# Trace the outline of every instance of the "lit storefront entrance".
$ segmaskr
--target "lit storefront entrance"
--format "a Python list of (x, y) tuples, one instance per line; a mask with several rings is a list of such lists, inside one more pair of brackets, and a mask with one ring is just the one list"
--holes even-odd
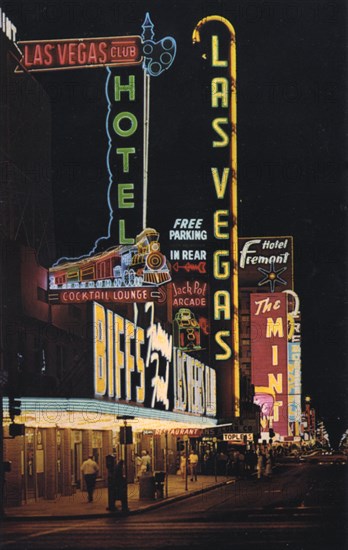
[[(195, 417), (183, 414), (177, 415), (170, 413), (163, 415), (156, 411), (147, 411), (152, 417), (148, 418), (144, 409), (140, 413), (144, 416), (128, 415), (127, 425), (132, 427), (132, 443), (126, 446), (120, 441), (120, 430), (124, 425), (124, 421), (117, 419), (118, 415), (100, 412), (88, 415), (83, 409), (83, 404), (74, 403), (73, 411), (64, 412), (53, 410), (54, 402), (42, 405), (52, 407), (41, 416), (31, 410), (29, 401), (19, 421), (25, 424), (25, 435), (14, 438), (5, 439), (5, 459), (11, 461), (11, 472), (6, 473), (6, 506), (18, 506), (39, 499), (54, 499), (60, 496), (69, 496), (84, 488), (81, 472), (81, 463), (91, 454), (100, 466), (96, 487), (107, 487), (107, 478), (106, 457), (112, 453), (117, 460), (127, 458), (128, 482), (132, 483), (137, 480), (139, 472), (137, 464), (143, 451), (147, 451), (150, 457), (152, 471), (161, 471), (173, 474), (177, 473), (181, 448), (179, 443), (184, 437), (188, 443), (188, 451), (193, 447), (199, 450), (199, 435), (204, 427), (215, 426), (215, 419)], [(131, 411), (124, 409), (128, 413), (137, 413), (134, 406)], [(7, 423), (4, 431), (7, 433)]]

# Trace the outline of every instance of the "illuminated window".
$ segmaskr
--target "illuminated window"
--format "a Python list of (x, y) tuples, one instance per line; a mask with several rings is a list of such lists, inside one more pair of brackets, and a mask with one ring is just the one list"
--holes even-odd
[(91, 266), (81, 269), (81, 279), (82, 281), (87, 280), (93, 280), (95, 277), (95, 270), (94, 266)]
[(78, 270), (74, 269), (75, 270), (72, 270), (67, 273), (67, 277), (68, 281), (78, 281), (79, 279), (79, 274)]

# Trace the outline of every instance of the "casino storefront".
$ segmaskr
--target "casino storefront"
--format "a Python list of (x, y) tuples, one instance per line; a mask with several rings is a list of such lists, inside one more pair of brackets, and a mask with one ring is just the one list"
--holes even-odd
[(122, 439), (122, 429), (126, 425), (132, 429), (131, 440), (127, 446), (128, 482), (132, 483), (136, 477), (136, 457), (145, 449), (150, 454), (152, 470), (176, 474), (182, 442), (187, 440), (189, 448), (198, 446), (203, 430), (217, 425), (216, 372), (212, 367), (174, 345), (172, 337), (171, 313), (167, 303), (141, 302), (118, 304), (102, 303), (95, 301), (84, 304), (50, 305), (37, 299), (37, 288), (47, 286), (47, 271), (36, 265), (32, 255), (24, 254), (22, 264), (27, 269), (21, 306), (24, 315), (12, 319), (13, 330), (9, 336), (11, 347), (15, 352), (11, 381), (16, 399), (20, 400), (21, 414), (15, 417), (14, 422), (25, 426), (23, 435), (9, 437), (10, 418), (8, 413), (9, 401), (7, 396), (4, 400), (4, 461), (11, 461), (11, 470), (6, 473), (5, 506), (20, 506), (38, 499), (54, 499), (73, 494), (82, 488), (80, 469), (82, 461), (92, 453), (101, 468), (96, 486), (103, 487), (107, 485), (106, 457), (111, 454), (124, 459), (125, 449)]
[(122, 428), (125, 422), (132, 432), (131, 443), (127, 445), (128, 483), (134, 483), (137, 473), (136, 457), (145, 449), (151, 457), (151, 471), (163, 471), (174, 475), (178, 468), (180, 452), (184, 441), (188, 441), (188, 448), (194, 447), (198, 450), (204, 429), (215, 425), (216, 421), (212, 418), (187, 415), (180, 413), (151, 410), (125, 404), (101, 403), (95, 400), (28, 398), (21, 398), (22, 415), (17, 420), (25, 424), (25, 435), (8, 439), (8, 424), (5, 417), (5, 460), (11, 462), (11, 471), (6, 473), (5, 502), (7, 506), (17, 506), (39, 499), (54, 499), (73, 494), (82, 487), (80, 468), (82, 461), (92, 453), (100, 468), (97, 487), (106, 487), (107, 481), (106, 456), (112, 454), (119, 458), (125, 458), (125, 448), (122, 437)]

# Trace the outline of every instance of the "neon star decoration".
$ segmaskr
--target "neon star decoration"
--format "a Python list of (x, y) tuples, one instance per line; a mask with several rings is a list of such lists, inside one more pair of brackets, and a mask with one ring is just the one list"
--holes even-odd
[(155, 35), (154, 31), (154, 27), (149, 14), (147, 11), (145, 19), (142, 25), (143, 32), (142, 33), (144, 60), (143, 67), (147, 74), (154, 77), (159, 76), (164, 71), (170, 68), (176, 55), (176, 42), (174, 38), (168, 36), (156, 42), (154, 40)]
[(262, 286), (266, 284), (270, 284), (270, 290), (272, 293), (275, 292), (275, 286), (277, 283), (282, 285), (286, 285), (288, 283), (284, 279), (280, 277), (283, 272), (287, 270), (287, 267), (283, 267), (277, 270), (276, 271), (274, 262), (271, 262), (270, 265), (269, 270), (262, 268), (256, 268), (265, 276), (260, 282), (259, 280), (258, 286)]

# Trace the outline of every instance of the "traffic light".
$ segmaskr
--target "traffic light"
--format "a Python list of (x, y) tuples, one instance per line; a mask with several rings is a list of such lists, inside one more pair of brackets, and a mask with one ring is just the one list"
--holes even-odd
[(21, 415), (21, 401), (13, 397), (9, 397), (9, 414), (12, 421), (14, 421), (15, 416)]
[(13, 423), (9, 425), (9, 433), (11, 437), (21, 436), (25, 434), (25, 425), (23, 424), (17, 424)]
[(120, 444), (126, 445), (131, 444), (132, 444), (133, 440), (132, 431), (132, 427), (130, 426), (126, 426), (124, 427), (120, 427)]

